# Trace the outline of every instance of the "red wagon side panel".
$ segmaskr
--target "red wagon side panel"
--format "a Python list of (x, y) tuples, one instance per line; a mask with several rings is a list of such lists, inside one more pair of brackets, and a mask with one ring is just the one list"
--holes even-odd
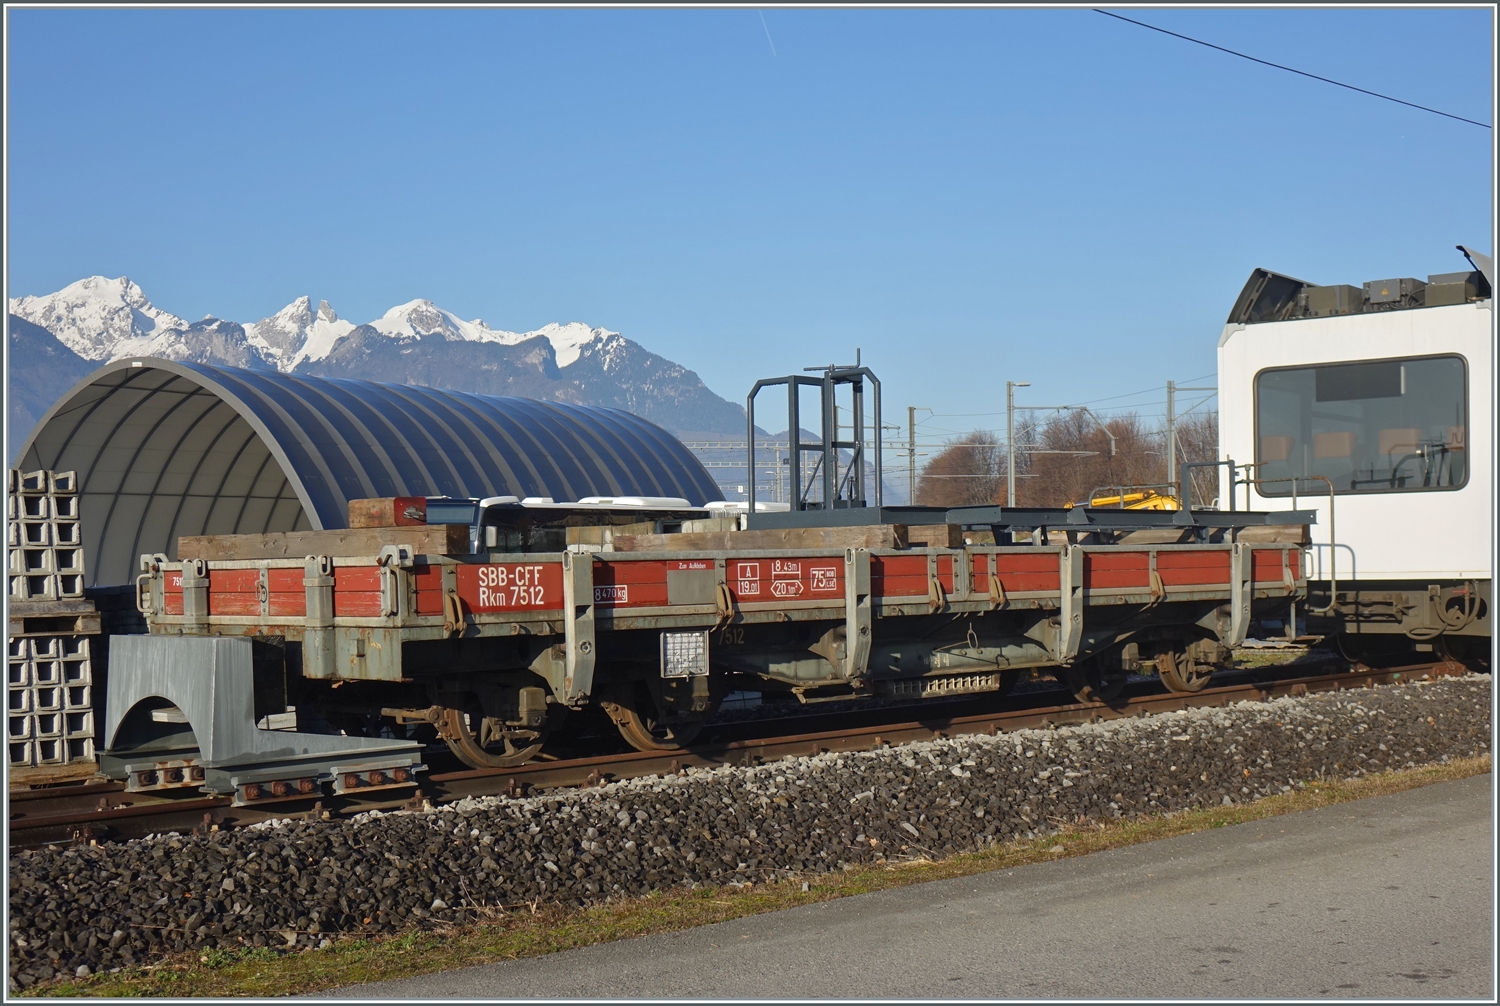
[[(1280, 584), (1284, 582), (1283, 565), (1283, 551), (1279, 549), (1256, 549), (1252, 556), (1252, 580), (1257, 583), (1273, 583)], [(1297, 571), (1296, 560), (1297, 553), (1294, 549), (1290, 557), (1291, 575), (1295, 579)]]
[(306, 589), (304, 583), (305, 570), (300, 568), (273, 567), (268, 570), (268, 614), (272, 616), (303, 617), (306, 613)]
[(210, 569), (209, 574), (208, 607), (210, 615), (260, 615), (259, 582), (259, 569)]
[(1227, 548), (1213, 551), (1162, 551), (1158, 553), (1157, 568), (1165, 586), (1181, 586), (1207, 584), (1224, 584), (1230, 582), (1230, 556)]
[(333, 599), (335, 617), (380, 617), (383, 613), (381, 594), (381, 571), (377, 566), (335, 567)]
[(729, 557), (726, 561), (726, 581), (736, 602), (750, 604), (795, 601), (824, 601), (842, 598), (845, 589), (844, 560), (841, 556), (782, 558), (771, 557), (749, 558)]
[(594, 569), (594, 603), (602, 607), (614, 609), (663, 606), (667, 604), (667, 577), (668, 563), (660, 560), (620, 561), (596, 562)]
[(885, 598), (914, 597), (926, 597), (930, 591), (927, 556), (923, 555), (906, 556), (871, 556), (871, 591), (874, 596)]
[(460, 565), (456, 572), (458, 594), (468, 610), (483, 612), (559, 610), (563, 607), (563, 572), (561, 563), (499, 563)]
[(1084, 584), (1086, 589), (1097, 590), (1126, 589), (1150, 589), (1150, 556), (1147, 551), (1116, 553), (1085, 552), (1084, 557)]
[[(996, 564), (1001, 586), (1005, 592), (1056, 592), (1060, 590), (1059, 555), (1053, 552), (1035, 553), (1005, 553), (988, 557)], [(990, 570), (987, 562), (983, 579), (976, 576), (976, 590), (988, 591)], [(976, 559), (976, 574), (979, 565)]]
[(443, 584), (442, 567), (435, 565), (417, 566), (413, 571), (412, 578), (416, 588), (416, 614), (421, 615), (443, 615)]
[(163, 603), (165, 613), (169, 615), (182, 615), (184, 611), (183, 589), (181, 584), (182, 574), (180, 570), (166, 570), (163, 581)]

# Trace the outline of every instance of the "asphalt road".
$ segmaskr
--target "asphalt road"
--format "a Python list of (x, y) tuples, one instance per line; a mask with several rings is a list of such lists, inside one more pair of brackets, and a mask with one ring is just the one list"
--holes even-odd
[(801, 998), (816, 997), (987, 998), (1424, 997), (1493, 999), (1493, 837), (1489, 775), (1082, 857), (845, 899), (676, 933), (617, 942), (538, 958), (336, 990), (336, 998)]

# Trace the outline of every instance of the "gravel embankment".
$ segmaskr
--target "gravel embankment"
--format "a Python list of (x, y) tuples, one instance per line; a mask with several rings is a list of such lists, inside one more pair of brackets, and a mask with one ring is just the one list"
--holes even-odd
[(787, 759), (761, 766), (704, 770), (519, 799), (479, 798), (429, 812), (372, 814), (336, 823), (277, 822), (201, 837), (163, 836), (127, 843), (18, 853), (10, 857), (10, 974), (13, 988), (67, 974), (144, 962), (171, 951), (253, 945), (314, 945), (335, 931), (376, 932), (462, 920), (468, 907), (551, 901), (579, 904), (684, 884), (734, 884), (892, 858), (948, 855), (1001, 841), (1044, 834), (1083, 815), (1096, 819), (1252, 800), (1318, 777), (1345, 777), (1483, 753), (1490, 746), (1490, 677), (1475, 676), (1340, 692), (1062, 728), (956, 738), (853, 754)]

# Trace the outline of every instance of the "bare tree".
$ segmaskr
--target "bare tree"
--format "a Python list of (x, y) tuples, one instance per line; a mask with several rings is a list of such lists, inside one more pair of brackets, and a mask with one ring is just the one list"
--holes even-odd
[[(1030, 416), (1016, 430), (1017, 505), (1022, 506), (1056, 507), (1068, 503), (1085, 504), (1096, 490), (1152, 486), (1162, 493), (1171, 491), (1166, 485), (1166, 430), (1164, 422), (1148, 427), (1136, 413), (1125, 413), (1106, 420), (1116, 451), (1111, 455), (1110, 438), (1093, 418), (1080, 411), (1068, 411), (1040, 421)], [(919, 473), (916, 503), (934, 506), (982, 505), (1004, 501), (1006, 492), (1006, 449), (999, 434), (980, 430), (947, 441)], [(1177, 425), (1179, 462), (1214, 461), (1218, 448), (1218, 416), (1212, 411), (1179, 418)], [(1193, 499), (1198, 505), (1210, 504), (1218, 495), (1218, 475), (1214, 469), (1196, 469), (1192, 471)]]
[(946, 441), (939, 453), (925, 464), (919, 476), (917, 488), (917, 502), (923, 505), (952, 507), (957, 506), (992, 504), (996, 501), (1003, 485), (1005, 457), (1004, 449), (996, 434), (990, 431), (976, 430), (969, 434)]
[(1149, 485), (1163, 482), (1166, 474), (1161, 431), (1148, 429), (1136, 414), (1128, 413), (1105, 421), (1113, 437), (1115, 451), (1112, 455), (1110, 437), (1092, 417), (1080, 411), (1069, 411), (1052, 417), (1041, 425), (1028, 458), (1029, 468), (1023, 490), (1018, 488), (1018, 504), (1032, 506), (1060, 506), (1069, 502), (1086, 503), (1095, 489)]
[[(1208, 411), (1179, 418), (1177, 425), (1179, 464), (1186, 462), (1206, 462), (1216, 460), (1218, 455), (1219, 427), (1217, 411)], [(1192, 498), (1196, 505), (1208, 505), (1219, 495), (1219, 469), (1193, 469), (1190, 473), (1192, 481)], [(1227, 500), (1220, 504), (1227, 506)]]

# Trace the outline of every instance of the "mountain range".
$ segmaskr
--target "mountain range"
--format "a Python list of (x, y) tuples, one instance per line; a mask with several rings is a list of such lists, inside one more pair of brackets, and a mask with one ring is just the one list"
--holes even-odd
[(415, 385), (625, 409), (663, 426), (684, 439), (722, 439), (725, 434), (744, 435), (744, 408), (715, 395), (693, 371), (655, 354), (617, 332), (580, 323), (552, 324), (526, 334), (493, 329), (481, 319), (466, 321), (427, 300), (409, 301), (362, 325), (341, 318), (328, 303), (301, 296), (276, 313), (253, 323), (240, 323), (210, 316), (191, 322), (154, 306), (132, 280), (96, 276), (82, 279), (52, 294), (10, 299), (9, 450), (12, 458), (44, 411), (82, 376), (110, 360), (146, 356), (189, 362)]

